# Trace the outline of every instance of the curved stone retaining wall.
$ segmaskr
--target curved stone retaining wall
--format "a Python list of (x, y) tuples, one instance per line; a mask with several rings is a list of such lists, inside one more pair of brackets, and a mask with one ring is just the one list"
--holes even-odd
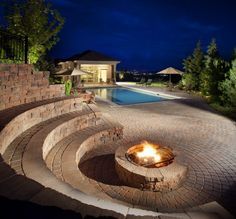
[(35, 125), (39, 123), (47, 120), (54, 117), (67, 113), (77, 111), (82, 111), (83, 105), (83, 99), (81, 98), (71, 98), (73, 99), (68, 99), (55, 102), (40, 106), (27, 111), (19, 115), (9, 122), (1, 132), (0, 135), (0, 153), (3, 154), (8, 145), (18, 136), (25, 131)]
[(104, 145), (108, 147), (109, 142), (112, 145), (109, 147), (113, 147), (113, 146), (116, 141), (121, 139), (123, 135), (123, 127), (120, 125), (116, 124), (116, 126), (109, 128), (111, 129), (104, 130), (95, 134), (91, 136), (87, 139), (79, 146), (77, 151), (76, 154), (76, 165), (78, 166), (80, 162), (81, 162), (89, 158), (90, 158), (94, 157), (90, 154), (90, 156), (85, 159), (83, 159), (83, 158), (85, 154), (89, 154), (92, 151), (96, 151), (98, 148), (103, 146)]
[(94, 113), (95, 112), (89, 111), (91, 112), (77, 117), (73, 119), (63, 123), (62, 124), (58, 126), (49, 133), (45, 139), (42, 147), (43, 159), (45, 160), (50, 150), (60, 141), (64, 138), (75, 132), (83, 129), (89, 127), (96, 125), (96, 123), (99, 119), (99, 117), (96, 117)]

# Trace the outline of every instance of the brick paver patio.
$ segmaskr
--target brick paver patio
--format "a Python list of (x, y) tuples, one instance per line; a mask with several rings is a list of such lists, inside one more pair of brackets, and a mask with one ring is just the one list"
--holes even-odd
[[(82, 171), (90, 180), (91, 185), (99, 189), (113, 198), (129, 203), (135, 206), (143, 207), (154, 210), (170, 212), (176, 212), (213, 201), (216, 201), (234, 214), (236, 214), (236, 150), (236, 127), (234, 122), (226, 118), (215, 113), (200, 98), (189, 98), (185, 94), (186, 99), (166, 101), (155, 103), (126, 106), (112, 106), (100, 100), (97, 100), (99, 108), (106, 114), (111, 116), (124, 126), (124, 140), (119, 144), (128, 144), (131, 146), (142, 140), (148, 140), (152, 142), (171, 147), (176, 151), (177, 155), (176, 159), (183, 164), (187, 165), (189, 169), (187, 177), (182, 186), (171, 192), (162, 194), (143, 191), (123, 185), (119, 180), (114, 169), (114, 155), (104, 155), (98, 156), (84, 162), (81, 166)], [(95, 180), (99, 182), (99, 186), (94, 184)], [(109, 171), (105, 170), (109, 166)]]
[[(178, 93), (186, 99), (170, 100), (155, 103), (124, 106), (115, 106), (101, 100), (97, 100), (97, 104), (103, 113), (102, 119), (99, 112), (91, 106), (83, 105), (83, 111), (79, 112), (80, 108), (72, 97), (70, 105), (66, 105), (67, 98), (59, 98), (36, 102), (8, 109), (0, 112), (1, 120), (0, 130), (4, 130), (9, 122), (18, 115), (26, 111), (57, 101), (65, 104), (53, 105), (52, 118), (45, 114), (48, 118), (37, 123), (31, 118), (37, 115), (27, 113), (29, 121), (23, 120), (27, 123), (34, 122), (28, 128), (11, 131), (10, 134), (15, 135), (14, 141), (7, 147), (0, 159), (0, 192), (3, 196), (14, 199), (26, 200), (45, 205), (53, 205), (63, 208), (77, 211), (85, 215), (89, 212), (93, 212), (93, 215), (112, 215), (119, 218), (136, 218), (131, 215), (143, 215), (148, 214), (150, 218), (173, 218), (177, 215), (181, 218), (222, 218), (215, 212), (225, 211), (212, 201), (216, 201), (236, 216), (236, 190), (235, 186), (236, 178), (235, 150), (236, 142), (236, 128), (234, 122), (217, 114), (212, 110), (200, 98), (190, 98), (188, 94)], [(176, 160), (182, 164), (188, 166), (187, 178), (177, 190), (165, 193), (143, 191), (124, 185), (117, 176), (114, 164), (114, 152), (119, 146), (136, 144), (143, 140), (147, 140), (165, 146), (172, 147), (177, 155)], [(44, 151), (43, 146), (46, 140), (54, 148), (47, 149), (48, 155), (45, 163)], [(80, 168), (77, 168), (77, 153), (80, 148)], [(124, 138), (120, 140), (121, 135), (119, 123), (124, 127)], [(50, 138), (46, 137), (51, 133), (55, 133)], [(174, 214), (161, 215), (166, 212)], [(83, 115), (88, 119), (85, 123)], [(62, 107), (69, 107), (68, 111)], [(154, 93), (157, 89), (151, 89)], [(47, 163), (49, 169), (45, 168)], [(141, 209), (153, 211), (142, 211)], [(11, 142), (9, 138), (6, 142)], [(63, 134), (67, 132), (68, 136)], [(207, 205), (201, 205), (211, 202)]]

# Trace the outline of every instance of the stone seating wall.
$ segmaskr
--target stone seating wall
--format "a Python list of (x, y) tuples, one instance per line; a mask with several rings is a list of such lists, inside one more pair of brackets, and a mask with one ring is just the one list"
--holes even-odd
[(58, 126), (49, 133), (46, 138), (42, 147), (43, 158), (45, 159), (49, 151), (60, 141), (74, 132), (82, 130), (88, 127), (94, 126), (100, 123), (101, 122), (100, 117), (100, 115), (94, 115), (94, 113), (90, 114), (85, 114), (77, 117), (71, 120), (65, 122)]
[(0, 133), (0, 153), (4, 153), (4, 152), (7, 147), (15, 138), (26, 130), (39, 123), (58, 116), (61, 115), (72, 112), (77, 111), (81, 111), (82, 109), (83, 103), (83, 99), (81, 98), (72, 98), (54, 102), (40, 106), (24, 112), (24, 113), (20, 114), (8, 123)]

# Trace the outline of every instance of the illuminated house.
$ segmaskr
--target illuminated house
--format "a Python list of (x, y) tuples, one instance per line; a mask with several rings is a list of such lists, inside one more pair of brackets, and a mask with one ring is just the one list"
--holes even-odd
[[(121, 62), (110, 57), (95, 51), (88, 50), (82, 53), (77, 54), (67, 59), (63, 60), (58, 63), (58, 70), (56, 73), (57, 76), (61, 76), (65, 80), (71, 77), (74, 84), (79, 84), (82, 80), (86, 84), (111, 84), (115, 83), (116, 79), (116, 65)], [(74, 69), (78, 70), (78, 75), (74, 76), (72, 72)]]

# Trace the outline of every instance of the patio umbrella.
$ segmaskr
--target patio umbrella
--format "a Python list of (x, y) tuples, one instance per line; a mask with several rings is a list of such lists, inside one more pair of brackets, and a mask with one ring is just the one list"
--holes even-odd
[[(79, 76), (79, 83), (82, 82), (80, 80), (80, 76), (83, 75), (91, 74), (88, 72), (86, 72), (80, 69), (74, 68), (71, 74), (71, 76)], [(78, 84), (76, 83), (78, 83), (78, 81), (74, 83)]]
[(182, 75), (183, 73), (183, 72), (179, 70), (172, 67), (169, 67), (155, 74), (162, 74), (169, 75), (169, 83), (171, 83), (171, 75), (177, 75), (175, 74)]
[(89, 74), (89, 72), (86, 72), (80, 69), (74, 68), (71, 74), (71, 76), (85, 75)]

